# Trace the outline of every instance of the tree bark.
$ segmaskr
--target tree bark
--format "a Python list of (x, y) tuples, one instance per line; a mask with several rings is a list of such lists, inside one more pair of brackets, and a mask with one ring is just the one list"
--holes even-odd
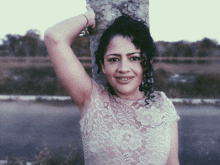
[(96, 14), (96, 27), (94, 31), (90, 36), (90, 49), (92, 56), (92, 64), (93, 78), (97, 83), (105, 85), (107, 84), (107, 80), (106, 76), (102, 73), (97, 73), (98, 66), (96, 65), (95, 64), (95, 56), (94, 54), (98, 47), (100, 38), (102, 35), (105, 29), (112, 23), (114, 19), (124, 14), (130, 15), (132, 18), (136, 18), (141, 20), (145, 22), (148, 27), (149, 25), (149, 0), (86, 0), (88, 5), (89, 3), (94, 10)]

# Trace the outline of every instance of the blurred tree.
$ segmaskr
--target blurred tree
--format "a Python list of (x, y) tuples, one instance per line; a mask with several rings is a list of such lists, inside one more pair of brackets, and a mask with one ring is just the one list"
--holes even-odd
[(6, 40), (3, 40), (3, 43), (4, 47), (10, 51), (10, 56), (15, 56), (16, 52), (15, 54), (16, 49), (16, 45), (19, 44), (19, 41), (21, 37), (22, 36), (18, 35), (7, 34), (6, 36)]
[(0, 51), (8, 49), (7, 48), (7, 46), (5, 45), (0, 45)]
[(196, 56), (201, 57), (210, 57), (215, 56), (216, 53), (214, 52), (217, 51), (218, 47), (218, 43), (214, 40), (212, 40), (208, 38), (205, 38), (200, 41), (198, 43), (199, 49), (198, 47), (199, 52), (198, 50), (198, 55)]
[(45, 56), (43, 57), (48, 56), (48, 52), (47, 51), (46, 46), (43, 40), (39, 40), (41, 41), (38, 41), (38, 52), (37, 50), (38, 54), (36, 55), (41, 56)]
[(4, 55), (11, 56), (15, 56), (19, 57), (32, 56), (30, 57), (37, 56), (46, 56), (48, 55), (45, 44), (43, 40), (41, 40), (40, 35), (38, 30), (30, 29), (32, 30), (28, 30), (24, 36), (18, 35), (7, 34), (6, 37), (6, 39), (2, 40), (4, 44), (0, 45), (0, 56), (6, 56)]
[(160, 41), (156, 42), (157, 48), (157, 56), (160, 57), (205, 57), (209, 56), (210, 57), (219, 57), (220, 55), (220, 46), (215, 40), (207, 39), (209, 38), (205, 38), (200, 41), (192, 42), (182, 41), (172, 42), (168, 42)]
[(217, 42), (214, 40), (212, 40), (208, 38), (204, 38), (200, 43), (200, 47), (203, 49), (212, 49), (217, 48)]
[(25, 56), (32, 56), (32, 57), (37, 55), (38, 53), (38, 42), (40, 42), (40, 35), (39, 35), (37, 30), (33, 30), (31, 29), (26, 32), (25, 36), (21, 37), (20, 41), (21, 43), (20, 48), (21, 46), (25, 53)]

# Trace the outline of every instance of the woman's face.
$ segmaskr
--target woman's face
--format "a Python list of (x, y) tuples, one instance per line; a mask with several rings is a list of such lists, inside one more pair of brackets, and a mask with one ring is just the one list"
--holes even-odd
[(141, 60), (140, 49), (136, 49), (135, 45), (133, 44), (129, 38), (127, 38), (117, 35), (110, 42), (107, 48), (107, 50), (104, 56), (104, 64), (101, 63), (104, 75), (105, 73), (106, 75), (108, 80), (117, 95), (118, 96), (122, 98), (129, 99), (139, 99), (143, 97), (143, 93), (139, 91), (139, 87), (142, 81), (143, 74), (143, 70), (141, 64)]

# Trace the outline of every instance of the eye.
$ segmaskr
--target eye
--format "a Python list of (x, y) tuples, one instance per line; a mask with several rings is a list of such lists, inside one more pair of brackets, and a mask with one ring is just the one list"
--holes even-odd
[(118, 62), (119, 60), (119, 58), (111, 58), (107, 61), (112, 62)]
[(133, 56), (135, 57), (131, 57), (130, 60), (132, 61), (136, 61), (140, 60), (140, 57), (139, 57)]

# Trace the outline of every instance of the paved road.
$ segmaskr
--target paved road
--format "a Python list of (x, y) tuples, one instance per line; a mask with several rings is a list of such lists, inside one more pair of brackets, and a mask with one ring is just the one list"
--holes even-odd
[(80, 130), (79, 124), (80, 116), (78, 108), (72, 104), (54, 103), (46, 104), (48, 103), (24, 102), (0, 102), (0, 160), (5, 158), (7, 156), (12, 156), (21, 157), (25, 156), (28, 160), (33, 161), (36, 154), (38, 150), (37, 146), (40, 150), (46, 146), (52, 150), (52, 151), (59, 152), (61, 146), (67, 149), (70, 149), (69, 145), (82, 149)]
[[(45, 143), (53, 152), (59, 152), (59, 148), (63, 147), (66, 152), (69, 148), (69, 145), (79, 148), (82, 153), (82, 146), (79, 125), (80, 116), (78, 108), (74, 105), (60, 102), (17, 102), (0, 102), (0, 160), (8, 156), (22, 157), (25, 156), (29, 161), (33, 161), (38, 150), (35, 148), (43, 148)], [(178, 113), (181, 119), (179, 122), (179, 149), (181, 165), (220, 165), (220, 107), (211, 105), (175, 105)]]
[(175, 105), (175, 106), (180, 117), (179, 126), (179, 144), (180, 160), (181, 164), (188, 165), (220, 165), (220, 106), (206, 105)]

